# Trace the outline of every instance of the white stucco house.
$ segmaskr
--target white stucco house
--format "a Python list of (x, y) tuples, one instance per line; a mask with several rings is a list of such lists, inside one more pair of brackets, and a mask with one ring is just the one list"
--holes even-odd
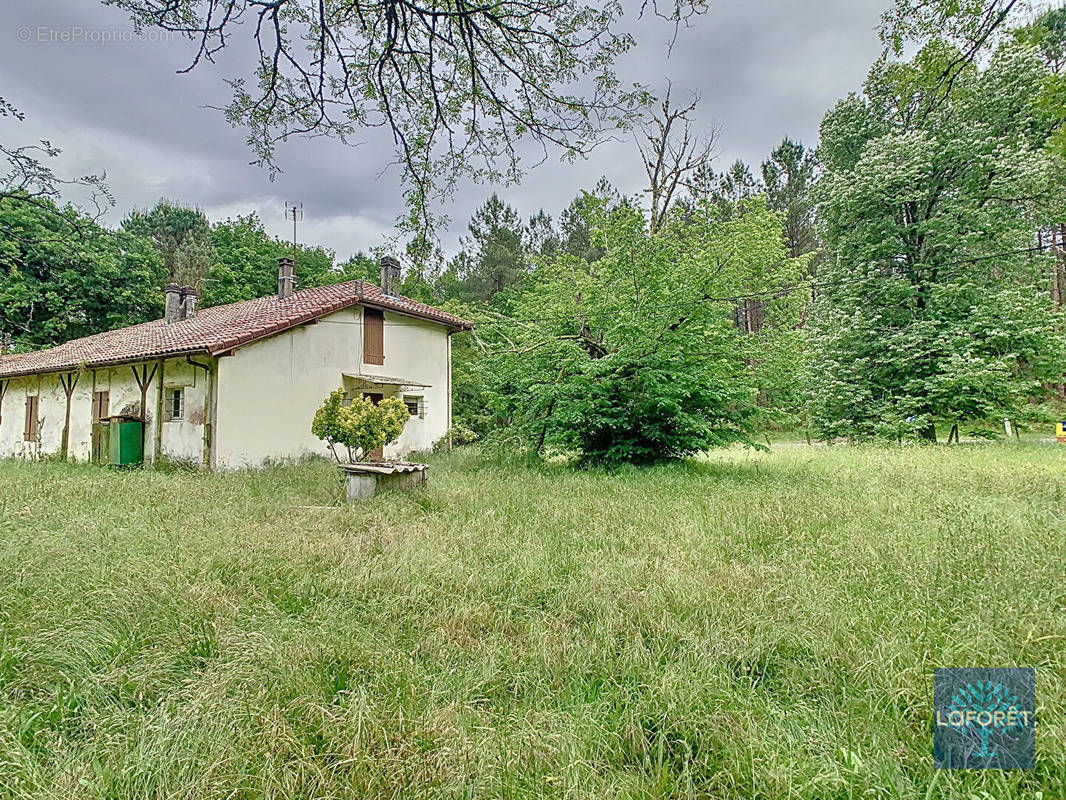
[(74, 340), (46, 350), (0, 356), (0, 457), (37, 457), (66, 451), (68, 459), (91, 460), (100, 421), (122, 416), (143, 421), (143, 458), (150, 462), (163, 457), (220, 469), (253, 466), (315, 454), (328, 455), (328, 447), (309, 432), (314, 413), (329, 392), (342, 386), (349, 395), (398, 396), (408, 405), (411, 416), (399, 441), (383, 453), (388, 459), (431, 447), (451, 426), (451, 335), (472, 326), (458, 317), (391, 292), (400, 274), (398, 261), (382, 259), (382, 288), (361, 280), (294, 291), (292, 260), (279, 259), (278, 295), (198, 310), (196, 292), (190, 287), (167, 286), (166, 318)]

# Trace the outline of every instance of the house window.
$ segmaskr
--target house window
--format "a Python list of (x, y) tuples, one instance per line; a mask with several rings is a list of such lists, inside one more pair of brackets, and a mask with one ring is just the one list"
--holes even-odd
[(382, 365), (384, 361), (383, 342), (383, 312), (376, 309), (364, 308), (363, 315), (363, 363)]
[(415, 396), (407, 395), (403, 397), (403, 401), (412, 417), (424, 418), (423, 399), (421, 396)]
[(92, 410), (92, 416), (93, 422), (99, 422), (107, 418), (109, 414), (109, 391), (97, 391), (93, 393)]
[(24, 440), (28, 442), (36, 441), (38, 437), (39, 411), (37, 395), (28, 395), (26, 398), (26, 412), (24, 432)]
[(164, 418), (166, 421), (181, 420), (184, 416), (184, 390), (180, 388), (167, 389), (165, 396)]

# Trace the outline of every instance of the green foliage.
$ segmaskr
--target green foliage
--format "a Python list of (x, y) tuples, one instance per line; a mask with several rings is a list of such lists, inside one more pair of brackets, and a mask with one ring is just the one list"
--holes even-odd
[[(277, 287), (277, 257), (292, 255), (292, 245), (268, 234), (256, 214), (224, 221), (212, 227), (200, 211), (164, 200), (148, 211), (133, 211), (116, 231), (109, 231), (69, 206), (61, 208), (39, 197), (31, 203), (7, 197), (0, 204), (0, 328), (11, 333), (18, 348), (27, 349), (49, 346), (74, 338), (158, 318), (162, 313), (162, 286), (169, 281), (202, 286), (202, 305), (211, 306), (273, 294)], [(356, 279), (378, 281), (378, 263), (360, 252), (337, 266), (332, 252), (316, 245), (297, 248), (297, 281), (304, 288)]]
[(1032, 24), (1022, 27), (1013, 33), (1018, 41), (1037, 48), (1053, 73), (1059, 74), (1066, 65), (1066, 6), (1048, 10), (1040, 15)]
[(704, 188), (707, 196), (717, 207), (722, 217), (741, 210), (740, 202), (761, 192), (761, 187), (748, 166), (742, 160), (736, 160), (725, 172), (718, 174), (709, 171)]
[(941, 73), (937, 78), (938, 88), (945, 89), (944, 82), (951, 79), (952, 70), (964, 67), (1002, 34), (1026, 5), (1015, 0), (894, 0), (891, 7), (882, 15), (881, 38), (886, 46), (886, 53), (901, 56), (908, 44), (923, 44), (933, 40), (947, 41), (958, 47), (961, 57), (951, 63), (949, 71)]
[(1050, 72), (1043, 86), (1039, 105), (1042, 111), (1059, 122), (1049, 141), (1049, 147), (1059, 155), (1066, 156), (1066, 125), (1062, 124), (1066, 117), (1066, 8), (1055, 8), (1043, 13), (1031, 24), (1014, 32), (1018, 41), (1039, 50)]
[(790, 256), (795, 257), (817, 250), (818, 245), (814, 222), (814, 203), (812, 191), (815, 178), (816, 158), (800, 143), (786, 138), (771, 153), (769, 158), (762, 163), (761, 170), (763, 184), (770, 207), (782, 214), (783, 231)]
[[(626, 201), (613, 207), (589, 195), (586, 212), (592, 236), (605, 255), (591, 264), (565, 253), (536, 272), (528, 290), (513, 299), (514, 318), (529, 322), (486, 324), (476, 333), (489, 354), (482, 362), (482, 378), (488, 409), (507, 426), (501, 437), (539, 452), (559, 451), (576, 454), (585, 461), (611, 464), (652, 462), (681, 457), (731, 442), (749, 442), (759, 389), (756, 373), (748, 364), (763, 355), (758, 338), (741, 335), (732, 322), (732, 306), (714, 300), (747, 291), (765, 291), (798, 279), (803, 263), (785, 257), (779, 218), (760, 200), (748, 200), (743, 213), (723, 222), (706, 202), (651, 237), (643, 213)], [(795, 301), (787, 298), (768, 304), (768, 331), (785, 322)]]
[(343, 433), (340, 421), (340, 413), (346, 394), (343, 388), (339, 388), (331, 393), (316, 411), (312, 423), (311, 432), (318, 438), (326, 442), (331, 446), (342, 443)]
[(390, 444), (399, 438), (410, 416), (408, 409), (402, 401), (395, 397), (385, 397), (378, 404), (363, 396), (359, 396), (346, 403), (344, 389), (338, 389), (331, 393), (315, 413), (311, 428), (312, 433), (329, 444), (332, 449), (336, 444), (344, 445), (351, 461), (357, 453), (366, 460), (374, 450)]
[(1060, 164), (1043, 147), (1054, 125), (1038, 104), (1047, 69), (1033, 50), (1005, 44), (982, 72), (970, 67), (959, 73), (946, 99), (939, 85), (946, 65), (954, 62), (959, 52), (935, 41), (908, 63), (882, 62), (871, 71), (863, 97), (851, 96), (829, 112), (823, 122), (820, 155), (826, 173), (819, 186), (822, 233), (830, 255), (819, 276), (824, 285), (815, 304), (811, 328), (810, 415), (822, 436), (914, 436), (933, 439), (937, 422), (974, 421), (1021, 414), (1028, 399), (1041, 393), (1043, 383), (1062, 375), (1065, 348), (1045, 291), (1047, 264), (1025, 251), (1033, 246), (1035, 230), (1061, 212)]
[[(277, 258), (294, 256), (292, 243), (269, 235), (255, 213), (218, 222), (210, 231), (215, 257), (207, 276), (203, 293), (203, 305), (208, 306), (241, 301), (272, 294), (277, 291)], [(297, 288), (306, 288), (366, 277), (368, 259), (360, 253), (336, 267), (332, 251), (317, 246), (299, 246), (295, 252)]]
[(169, 281), (183, 285), (201, 286), (204, 275), (215, 256), (212, 245), (210, 223), (200, 209), (161, 200), (150, 210), (134, 210), (121, 224), (125, 231), (152, 240), (162, 257)]
[(590, 221), (597, 205), (605, 203), (609, 206), (617, 204), (620, 200), (618, 193), (605, 177), (601, 177), (592, 191), (583, 191), (574, 198), (560, 216), (560, 248), (567, 254), (591, 263), (602, 257), (603, 251), (599, 244), (594, 241)]
[(470, 445), (478, 441), (479, 437), (477, 433), (470, 429), (461, 425), (454, 425), (447, 432), (434, 443), (433, 448), (433, 453), (448, 452), (454, 448)]
[(7, 197), (0, 201), (0, 330), (10, 333), (17, 348), (25, 350), (51, 346), (75, 338), (160, 317), (163, 308), (162, 286), (167, 277), (163, 262), (148, 239), (124, 231), (110, 232), (70, 207), (60, 208), (40, 197), (31, 204)]
[[(491, 400), (489, 388), (492, 372), (486, 353), (486, 345), (481, 333), (461, 332), (452, 336), (452, 404), (454, 425), (468, 429), (482, 438), (506, 422), (498, 418), (490, 405)], [(482, 312), (478, 307), (449, 303), (446, 309), (462, 318), (477, 318)], [(489, 338), (495, 340), (490, 331)]]
[(525, 228), (517, 212), (494, 193), (473, 215), (468, 228), (470, 236), (463, 242), (464, 252), (453, 262), (452, 295), (467, 302), (502, 302), (530, 271), (525, 249)]

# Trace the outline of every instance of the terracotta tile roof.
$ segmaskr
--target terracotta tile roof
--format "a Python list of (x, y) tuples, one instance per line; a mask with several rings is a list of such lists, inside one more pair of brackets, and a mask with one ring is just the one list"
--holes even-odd
[(220, 306), (199, 309), (194, 317), (170, 324), (157, 320), (73, 340), (50, 349), (0, 356), (0, 378), (124, 363), (177, 355), (206, 354), (217, 355), (239, 346), (286, 330), (356, 304), (393, 311), (458, 329), (470, 329), (471, 324), (445, 312), (402, 296), (387, 295), (378, 287), (362, 280), (300, 290), (284, 300), (271, 296)]

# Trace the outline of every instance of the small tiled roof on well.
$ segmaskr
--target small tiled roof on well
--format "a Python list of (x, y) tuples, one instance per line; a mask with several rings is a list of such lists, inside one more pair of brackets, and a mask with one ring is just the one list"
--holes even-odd
[(299, 290), (286, 300), (271, 296), (220, 306), (199, 309), (193, 317), (168, 324), (161, 319), (72, 340), (50, 349), (0, 356), (0, 378), (126, 363), (179, 355), (205, 354), (218, 355), (245, 344), (289, 329), (355, 304), (392, 311), (457, 329), (470, 329), (471, 324), (448, 313), (402, 296), (385, 294), (380, 287), (363, 280)]

